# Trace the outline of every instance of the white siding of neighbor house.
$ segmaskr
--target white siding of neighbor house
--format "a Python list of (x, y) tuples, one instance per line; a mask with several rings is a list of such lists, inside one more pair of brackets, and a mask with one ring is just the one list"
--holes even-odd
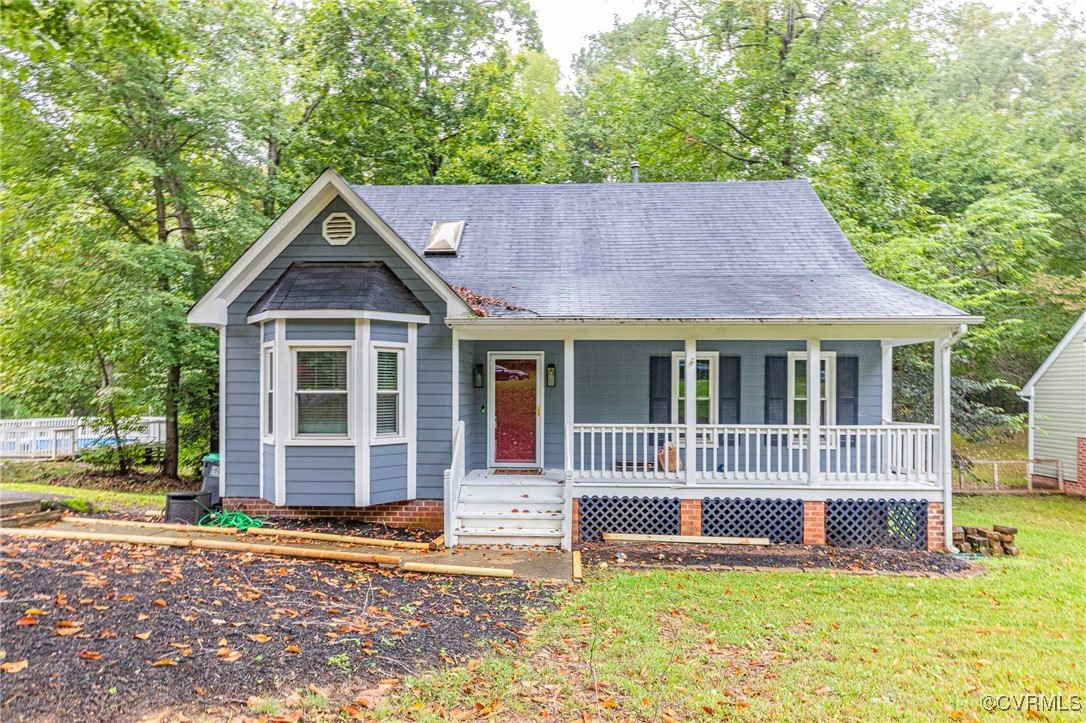
[[(1086, 436), (1086, 326), (1084, 326), (1034, 385), (1034, 443), (1033, 458), (1038, 459), (1062, 459), (1065, 479), (1077, 480), (1077, 439)], [(1055, 464), (1036, 464), (1035, 474), (1055, 477)]]

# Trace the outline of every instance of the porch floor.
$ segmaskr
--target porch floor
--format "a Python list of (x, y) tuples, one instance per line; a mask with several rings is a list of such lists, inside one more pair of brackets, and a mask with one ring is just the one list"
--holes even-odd
[(478, 484), (525, 485), (537, 485), (545, 483), (563, 484), (565, 477), (564, 469), (547, 469), (538, 474), (518, 473), (513, 474), (507, 473), (497, 473), (489, 469), (473, 469), (465, 475), (464, 482)]

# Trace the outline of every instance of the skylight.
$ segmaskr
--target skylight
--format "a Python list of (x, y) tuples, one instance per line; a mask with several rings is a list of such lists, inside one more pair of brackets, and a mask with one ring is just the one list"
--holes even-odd
[(434, 221), (425, 250), (425, 254), (436, 255), (455, 255), (458, 249), (465, 221)]

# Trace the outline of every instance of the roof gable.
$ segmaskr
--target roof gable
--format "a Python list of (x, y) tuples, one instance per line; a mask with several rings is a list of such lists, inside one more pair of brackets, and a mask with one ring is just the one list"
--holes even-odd
[(1031, 396), (1035, 385), (1070, 346), (1074, 340), (1086, 327), (1086, 311), (1076, 321), (1070, 329), (1027, 382), (1023, 386), (1018, 394), (1025, 398)]

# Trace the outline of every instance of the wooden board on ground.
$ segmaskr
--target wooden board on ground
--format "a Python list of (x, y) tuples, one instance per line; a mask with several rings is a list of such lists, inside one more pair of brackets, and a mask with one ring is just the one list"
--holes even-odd
[(293, 557), (370, 564), (398, 565), (401, 561), (399, 557), (343, 551), (244, 543), (231, 540), (173, 537), (162, 535), (149, 536), (76, 530), (60, 530), (49, 528), (0, 528), (0, 534), (33, 538), (80, 540), (158, 546), (191, 547), (287, 557)]
[(581, 581), (583, 576), (582, 562), (580, 551), (573, 551), (572, 556), (572, 577), (574, 581)]
[(247, 534), (258, 536), (271, 536), (297, 538), (346, 543), (367, 546), (385, 547), (397, 549), (422, 550), (430, 550), (429, 543), (396, 540), (376, 538), (369, 538), (329, 533), (309, 532), (301, 530), (290, 530), (266, 527), (248, 528)]
[(428, 550), (436, 550), (444, 546), (444, 537), (445, 536), (441, 535), (436, 538), (428, 543)]
[(617, 533), (602, 533), (603, 541), (659, 542), (666, 543), (699, 544), (737, 545), (749, 545), (762, 546), (769, 545), (770, 541), (766, 538), (711, 537), (684, 535), (661, 535)]
[(512, 570), (508, 569), (476, 567), (412, 562), (403, 562), (401, 568), (406, 571), (432, 573), (437, 574), (482, 576), (494, 577), (511, 578), (515, 575)]
[(66, 515), (62, 518), (62, 522), (84, 525), (108, 525), (167, 530), (201, 532), (213, 534), (237, 535), (239, 531), (235, 528), (222, 528), (210, 526), (201, 526), (182, 523), (166, 523), (124, 520), (107, 518), (90, 518)]

